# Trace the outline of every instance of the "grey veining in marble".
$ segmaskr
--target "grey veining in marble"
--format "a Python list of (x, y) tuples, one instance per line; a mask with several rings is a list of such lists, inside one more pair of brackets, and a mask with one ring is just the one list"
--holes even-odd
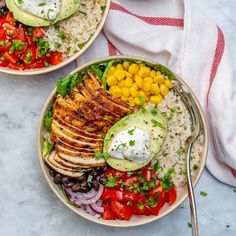
[[(81, 218), (73, 213), (58, 201), (56, 197), (48, 187), (42, 175), (37, 158), (35, 142), (35, 132), (39, 114), (43, 104), (53, 88), (57, 78), (66, 74), (74, 68), (76, 64), (72, 63), (65, 68), (46, 75), (31, 77), (24, 76), (18, 77), (0, 73), (0, 195), (0, 236), (35, 236), (39, 235), (44, 236), (62, 236), (66, 235), (85, 236), (128, 236), (132, 235), (139, 236), (183, 236), (190, 235), (190, 229), (187, 225), (189, 218), (188, 202), (183, 203), (183, 208), (178, 209), (166, 217), (158, 221), (145, 226), (141, 226), (136, 228), (122, 229), (110, 228), (91, 223)], [(205, 170), (203, 175), (196, 189), (197, 201), (199, 216), (200, 230), (201, 236), (232, 236), (236, 235), (236, 193), (233, 192), (233, 188), (225, 185), (216, 180)], [(236, 20), (235, 16), (236, 8), (236, 0), (194, 0), (203, 9), (222, 27), (225, 34), (228, 46), (234, 62), (236, 61)], [(200, 196), (200, 191), (205, 191), (209, 194), (205, 197)], [(236, 75), (236, 64), (233, 69)]]

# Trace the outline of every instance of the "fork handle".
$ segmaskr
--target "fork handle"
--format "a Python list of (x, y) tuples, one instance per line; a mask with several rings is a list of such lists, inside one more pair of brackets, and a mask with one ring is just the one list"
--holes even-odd
[(188, 191), (189, 200), (191, 217), (191, 222), (192, 228), (191, 226), (192, 232), (192, 236), (197, 236), (199, 235), (198, 222), (197, 212), (196, 208), (196, 204), (195, 199), (193, 186), (191, 178), (191, 174), (190, 161), (191, 154), (193, 143), (190, 143), (189, 147), (188, 148), (186, 161), (187, 171), (187, 177), (188, 187), (187, 185)]

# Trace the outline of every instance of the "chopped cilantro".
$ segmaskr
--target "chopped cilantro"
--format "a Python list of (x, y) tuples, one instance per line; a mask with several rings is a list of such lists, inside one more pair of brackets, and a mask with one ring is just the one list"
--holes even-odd
[[(47, 4), (45, 2), (41, 2), (37, 5), (40, 7), (45, 6)], [(19, 1), (23, 2), (23, 0), (18, 0), (19, 3)]]
[(183, 147), (185, 148), (180, 147), (177, 152), (178, 155), (185, 154), (187, 153), (188, 147)]
[(202, 191), (201, 190), (200, 195), (204, 197), (208, 195), (206, 192)]
[(104, 12), (106, 8), (106, 6), (101, 6), (101, 11)]
[(154, 119), (151, 120), (151, 121), (154, 125), (159, 127), (163, 129), (165, 128), (161, 123)]
[(142, 210), (144, 207), (143, 203), (138, 202), (137, 206), (139, 210)]
[(12, 40), (12, 43), (9, 50), (9, 53), (12, 54), (14, 53), (14, 50), (22, 50), (23, 49), (23, 45), (24, 45), (21, 40)]
[(84, 47), (84, 43), (80, 43), (82, 44), (78, 44), (79, 49), (82, 49)]
[(135, 127), (134, 129), (128, 130), (128, 134), (131, 135), (135, 134), (134, 133)]
[(158, 114), (157, 110), (153, 109), (150, 110), (150, 111), (153, 116), (156, 116)]
[(102, 152), (98, 151), (96, 152), (94, 152), (95, 158), (97, 160), (102, 159), (104, 157)]
[(7, 40), (0, 40), (0, 46), (6, 46), (8, 42)]
[(119, 150), (121, 146), (126, 147), (126, 144), (124, 143), (119, 144), (116, 148), (116, 150)]
[(77, 172), (82, 173), (83, 173), (83, 169), (80, 167), (78, 167), (76, 168)]
[(59, 38), (64, 39), (65, 37), (65, 35), (63, 31), (58, 31), (57, 34)]
[(127, 203), (127, 205), (132, 206), (133, 203), (130, 199)]
[(127, 174), (129, 176), (130, 176), (135, 172), (129, 171), (128, 171)]
[(61, 48), (61, 44), (59, 42), (55, 42), (54, 45), (55, 49), (58, 50)]
[(199, 166), (195, 164), (193, 167), (193, 170), (197, 170)]
[(92, 175), (88, 175), (87, 180), (88, 183), (92, 183), (93, 177)]
[(138, 96), (139, 105), (143, 105), (145, 102), (144, 98), (142, 96)]
[(165, 174), (161, 180), (161, 185), (167, 190), (169, 190), (173, 185), (171, 174), (175, 173), (175, 170), (173, 168), (169, 168), (169, 169)]
[(160, 167), (161, 169), (160, 161), (158, 160), (154, 165), (154, 167), (153, 167), (156, 172)]
[(155, 203), (154, 199), (148, 198), (147, 200), (149, 205), (152, 207), (155, 207), (156, 205), (156, 201)]
[(129, 142), (129, 146), (134, 146), (135, 144), (135, 140), (130, 140)]
[(105, 186), (110, 187), (115, 187), (117, 184), (117, 182), (115, 178), (109, 178), (107, 182), (106, 181)]
[(107, 121), (108, 119), (109, 121), (109, 117), (105, 115), (103, 118), (103, 120)]

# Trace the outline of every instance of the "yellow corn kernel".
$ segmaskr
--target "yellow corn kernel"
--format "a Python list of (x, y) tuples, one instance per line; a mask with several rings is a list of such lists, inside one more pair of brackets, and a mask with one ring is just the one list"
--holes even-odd
[(156, 75), (156, 71), (155, 70), (151, 70), (150, 75), (153, 79)]
[(134, 75), (138, 73), (139, 69), (139, 66), (137, 64), (133, 64), (129, 66), (128, 72)]
[(118, 86), (121, 88), (125, 86), (125, 80), (121, 80), (118, 82)]
[(147, 96), (151, 95), (151, 91), (146, 91), (145, 94)]
[(156, 95), (160, 93), (160, 89), (158, 85), (158, 84), (155, 83), (151, 85), (151, 94), (156, 94)]
[(133, 97), (131, 97), (128, 99), (130, 106), (134, 107), (135, 105), (135, 103)]
[(160, 93), (164, 96), (166, 96), (168, 94), (169, 90), (166, 86), (166, 85), (162, 83), (161, 85), (160, 83)]
[(138, 65), (141, 67), (139, 68), (144, 67), (146, 66), (144, 65), (146, 64), (142, 63)]
[(114, 74), (115, 70), (115, 67), (113, 65), (109, 70), (107, 74), (107, 77)]
[(137, 83), (133, 83), (132, 87), (136, 89), (137, 91), (139, 89), (137, 85), (135, 84)]
[(154, 82), (160, 84), (164, 82), (165, 80), (163, 75), (156, 75), (154, 78)]
[(144, 100), (147, 100), (146, 93), (145, 95), (144, 91), (141, 91), (141, 90), (137, 92), (137, 97), (139, 97), (139, 96), (144, 98)]
[(137, 105), (143, 105), (145, 103), (145, 99), (141, 96), (136, 97), (134, 99), (134, 103)]
[(160, 104), (162, 102), (163, 98), (160, 94), (158, 95), (152, 96), (150, 97), (150, 101), (155, 104)]
[(118, 82), (118, 80), (116, 79), (117, 78), (112, 75), (111, 75), (107, 78), (107, 82), (108, 86), (112, 86), (117, 84)]
[(127, 77), (128, 77), (132, 78), (132, 74), (128, 73), (130, 72), (124, 71), (126, 76)]
[(125, 102), (129, 101), (128, 100), (128, 97), (122, 96), (121, 95), (121, 100)]
[(120, 97), (122, 94), (122, 92), (121, 88), (116, 85), (115, 86), (111, 86), (109, 90), (109, 91), (112, 95), (116, 97)]
[(122, 90), (122, 92), (125, 97), (129, 97), (130, 95), (130, 89), (126, 87), (123, 87)]
[(144, 82), (143, 85), (143, 91), (146, 92), (150, 91), (151, 89), (151, 84), (150, 84), (146, 82)]
[(165, 84), (168, 89), (169, 87), (169, 89), (173, 87), (173, 85), (171, 81), (172, 80), (167, 79), (164, 81), (164, 85)]
[(133, 82), (131, 78), (127, 77), (125, 80), (125, 87), (130, 88), (132, 87), (133, 83)]
[(149, 76), (149, 77), (144, 78), (144, 81), (150, 84), (154, 83), (153, 82), (153, 78)]
[(126, 70), (128, 70), (129, 66), (129, 62), (125, 61), (123, 63), (123, 68)]
[(145, 77), (149, 76), (151, 69), (149, 67), (143, 66), (145, 67), (141, 67), (138, 73), (141, 77), (145, 78)]
[(116, 66), (116, 70), (117, 69), (123, 70), (123, 65), (121, 64), (117, 64)]
[(133, 87), (130, 88), (130, 93), (132, 97), (136, 97), (137, 95), (137, 88)]
[(125, 78), (125, 72), (123, 70), (119, 69), (117, 69), (114, 73), (114, 75), (119, 81)]
[(143, 88), (143, 80), (140, 76), (136, 76), (135, 79), (136, 84), (138, 88)]
[(149, 104), (145, 103), (147, 102), (143, 103), (141, 107), (144, 108)]

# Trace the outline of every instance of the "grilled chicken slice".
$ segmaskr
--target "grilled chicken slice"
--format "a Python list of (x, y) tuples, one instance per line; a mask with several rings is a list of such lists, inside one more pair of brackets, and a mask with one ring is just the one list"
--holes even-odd
[(47, 165), (57, 172), (65, 176), (71, 177), (74, 178), (78, 178), (82, 176), (84, 174), (79, 172), (74, 168), (68, 168), (58, 164), (54, 159), (57, 154), (57, 152), (55, 150), (51, 152), (49, 156), (48, 154), (45, 158), (45, 162), (46, 160)]
[[(64, 166), (72, 168), (79, 168), (80, 166), (80, 165), (72, 163), (68, 161), (66, 161), (57, 155), (55, 155), (54, 160), (58, 163)], [(87, 166), (83, 166), (83, 170), (86, 171), (92, 170), (91, 169), (91, 168)]]
[(70, 137), (74, 139), (80, 140), (85, 142), (94, 143), (103, 143), (103, 139), (97, 139), (89, 137), (88, 137), (85, 135), (78, 134), (74, 132), (69, 130), (59, 123), (58, 122), (58, 121), (54, 119), (52, 122), (51, 127), (52, 131), (56, 131), (55, 132), (58, 130), (63, 133), (65, 137)]
[(69, 145), (81, 148), (97, 149), (102, 148), (102, 142), (101, 142), (94, 140), (90, 140), (90, 143), (88, 140), (80, 139), (75, 139), (66, 135), (59, 129), (54, 126), (52, 126), (52, 129), (51, 134), (64, 142), (69, 144)]
[(107, 109), (116, 114), (122, 117), (130, 113), (131, 111), (132, 110), (115, 102), (109, 96), (105, 96), (99, 91), (104, 90), (100, 87), (97, 87), (95, 82), (87, 75), (84, 77), (85, 86), (89, 93), (90, 93), (94, 100), (101, 104)]
[(79, 164), (81, 167), (85, 166), (89, 167), (93, 167), (106, 165), (106, 163), (104, 159), (103, 158), (98, 160), (93, 157), (91, 158), (87, 158), (82, 156), (80, 157), (75, 157), (65, 154), (58, 152), (59, 157), (60, 157), (65, 160), (75, 164)]

